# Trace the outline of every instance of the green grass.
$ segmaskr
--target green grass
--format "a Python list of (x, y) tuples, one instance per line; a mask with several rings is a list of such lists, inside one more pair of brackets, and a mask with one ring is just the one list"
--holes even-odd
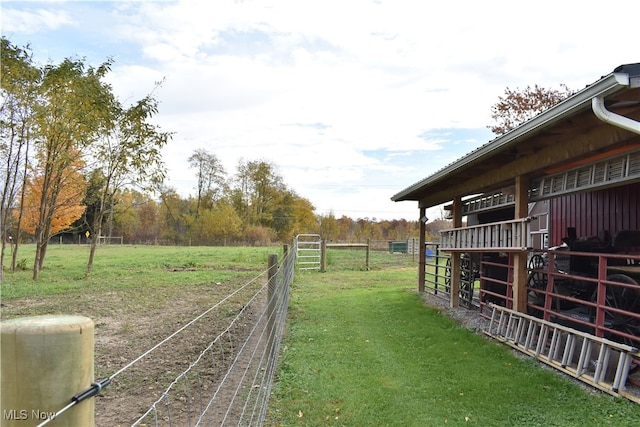
[[(45, 296), (68, 292), (128, 289), (181, 285), (209, 284), (213, 281), (223, 282), (239, 276), (255, 276), (257, 272), (267, 268), (269, 253), (281, 253), (281, 247), (180, 247), (158, 246), (114, 245), (101, 246), (96, 254), (92, 273), (87, 277), (86, 271), (89, 249), (87, 245), (50, 245), (39, 280), (34, 283), (31, 271), (35, 249), (35, 245), (22, 245), (19, 250), (18, 260), (26, 260), (27, 269), (10, 272), (5, 268), (1, 290), (2, 300), (31, 296)], [(8, 253), (6, 263), (10, 260)]]
[(514, 357), (508, 347), (493, 343), (484, 337), (459, 326), (439, 311), (426, 306), (415, 292), (416, 272), (414, 267), (397, 267), (374, 272), (334, 270), (323, 273), (310, 272), (297, 275), (290, 306), (288, 335), (282, 345), (282, 358), (276, 385), (270, 401), (270, 425), (299, 426), (426, 426), (439, 425), (530, 426), (640, 425), (640, 405), (598, 393), (592, 394), (555, 372), (540, 368), (534, 361)]

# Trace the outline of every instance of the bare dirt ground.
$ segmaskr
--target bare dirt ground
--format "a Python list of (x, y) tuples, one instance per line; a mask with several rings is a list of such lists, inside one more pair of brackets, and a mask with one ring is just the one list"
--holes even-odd
[[(24, 298), (2, 304), (2, 319), (47, 314), (66, 314), (87, 316), (95, 322), (95, 380), (101, 380), (110, 377), (151, 348), (204, 312), (245, 282), (239, 281), (234, 283), (215, 283), (205, 287), (170, 287), (154, 289), (153, 299), (120, 291), (75, 293), (58, 295), (54, 298)], [(199, 320), (187, 329), (115, 377), (109, 386), (95, 398), (96, 426), (129, 426), (139, 418), (162, 394), (168, 385), (194, 361), (208, 344), (224, 329), (243, 306), (243, 295), (238, 295)]]

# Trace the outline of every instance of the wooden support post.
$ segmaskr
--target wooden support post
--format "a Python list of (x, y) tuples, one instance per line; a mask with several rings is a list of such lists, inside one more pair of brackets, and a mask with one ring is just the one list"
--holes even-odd
[[(94, 379), (94, 325), (91, 319), (81, 316), (57, 315), (38, 316), (10, 319), (0, 323), (0, 342), (1, 398), (0, 405), (2, 412), (1, 425), (5, 427), (31, 425), (37, 425), (70, 404), (72, 397), (90, 387)], [(91, 427), (95, 425), (94, 412), (94, 399), (90, 398), (80, 402), (58, 416), (52, 425), (86, 426)]]
[[(461, 276), (461, 259), (462, 253), (458, 251), (451, 252), (451, 273), (450, 305), (451, 308), (459, 306), (459, 295)], [(453, 201), (453, 208), (452, 212), (453, 218), (453, 228), (458, 228), (462, 226), (462, 204), (460, 196), (456, 196)]]
[(366, 268), (367, 272), (369, 270), (370, 254), (370, 245), (371, 247), (370, 239), (367, 239), (366, 254)]
[[(522, 313), (527, 313), (528, 294), (527, 289), (527, 252), (524, 250), (513, 254), (514, 265), (513, 276), (513, 309)], [(515, 219), (521, 219), (528, 217), (528, 196), (529, 180), (525, 177), (517, 176), (515, 186)]]
[(418, 258), (419, 262), (418, 267), (418, 292), (424, 292), (425, 288), (426, 260), (426, 255), (425, 251), (426, 243), (426, 208), (420, 206), (419, 233), (419, 246), (418, 251), (419, 253)]

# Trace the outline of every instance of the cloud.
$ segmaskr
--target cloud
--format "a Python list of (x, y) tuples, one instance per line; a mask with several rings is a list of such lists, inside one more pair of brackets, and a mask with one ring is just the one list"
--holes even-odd
[(28, 35), (51, 30), (56, 30), (62, 27), (74, 23), (71, 17), (65, 10), (59, 11), (47, 9), (25, 10), (20, 10), (9, 8), (3, 8), (2, 13), (2, 33), (5, 35), (15, 33), (27, 34)]
[(14, 43), (31, 42), (34, 51), (56, 61), (75, 54), (97, 64), (111, 57), (116, 61), (108, 78), (120, 100), (131, 103), (151, 93), (160, 101), (160, 112), (155, 119), (162, 130), (175, 133), (173, 140), (163, 152), (170, 171), (170, 184), (185, 194), (194, 191), (195, 177), (186, 160), (199, 147), (217, 155), (231, 174), (239, 159), (265, 159), (277, 164), (287, 184), (322, 210), (371, 217), (417, 217), (416, 203), (390, 203), (390, 196), (447, 165), (493, 138), (486, 126), (491, 123), (490, 108), (507, 86), (513, 88), (536, 84), (553, 88), (562, 83), (578, 90), (623, 63), (637, 62), (637, 17), (640, 7), (636, 1), (622, 0), (615, 5), (626, 13), (616, 15), (615, 31), (605, 37), (599, 29), (606, 24), (604, 15), (574, 2), (540, 0), (533, 8), (506, 0), (434, 2), (407, 0), (325, 0), (321, 1), (269, 0), (185, 0), (177, 1), (59, 2), (3, 2), (2, 29)]

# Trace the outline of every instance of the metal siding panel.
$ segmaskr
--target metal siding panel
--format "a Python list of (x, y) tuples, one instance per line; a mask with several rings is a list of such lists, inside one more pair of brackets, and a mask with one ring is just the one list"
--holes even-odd
[(550, 200), (551, 211), (550, 226), (550, 245), (556, 245), (561, 243), (561, 239), (566, 236), (568, 227), (576, 227), (578, 237), (595, 236), (600, 232), (606, 230), (612, 236), (617, 232), (624, 229), (640, 229), (640, 183), (629, 185), (587, 193), (575, 194)]

